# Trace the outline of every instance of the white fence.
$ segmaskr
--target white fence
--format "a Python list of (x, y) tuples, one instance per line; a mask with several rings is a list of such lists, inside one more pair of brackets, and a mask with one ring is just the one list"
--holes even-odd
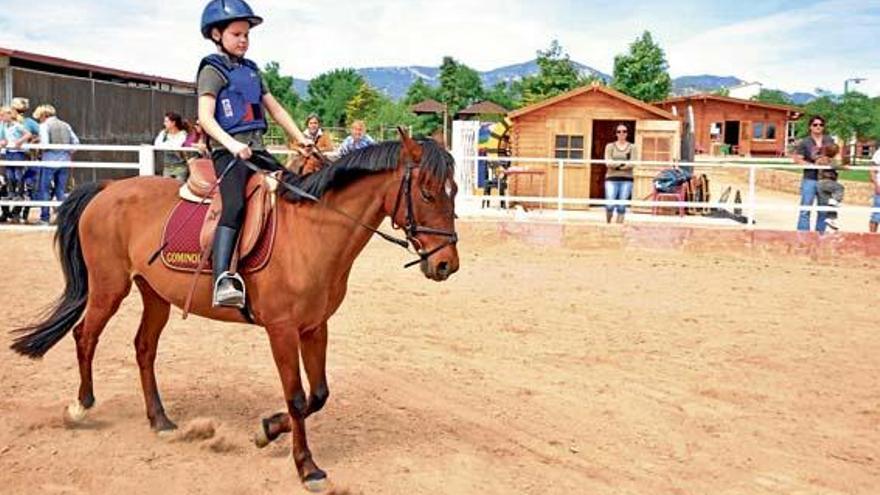
[[(79, 152), (85, 151), (92, 152), (117, 152), (136, 153), (137, 160), (126, 162), (102, 161), (13, 161), (0, 159), (0, 166), (4, 167), (53, 168), (62, 168), (100, 170), (130, 170), (141, 176), (151, 176), (156, 174), (156, 152), (182, 152), (196, 156), (200, 151), (195, 148), (167, 147), (157, 147), (150, 145), (44, 145), (35, 144), (23, 146), (24, 151), (37, 150), (53, 150)], [(13, 200), (0, 200), (0, 206), (15, 207), (56, 207), (60, 205), (61, 201)], [(269, 149), (274, 154), (289, 154), (294, 152), (286, 149)]]
[[(482, 204), (486, 201), (497, 204), (528, 203), (555, 206), (557, 220), (563, 221), (567, 207), (576, 206), (591, 206), (624, 205), (628, 207), (645, 207), (717, 209), (728, 209), (733, 206), (726, 203), (712, 202), (631, 200), (627, 201), (565, 197), (566, 169), (572, 165), (589, 165), (606, 164), (606, 160), (505, 157), (493, 157), (479, 156), (477, 151), (479, 127), (479, 122), (454, 121), (453, 126), (453, 155), (456, 161), (456, 180), (459, 185), (459, 197), (461, 201)], [(791, 204), (762, 201), (758, 193), (758, 174), (767, 170), (788, 170), (801, 171), (805, 169), (828, 170), (831, 166), (801, 165), (792, 163), (791, 159), (711, 159), (689, 162), (632, 161), (634, 167), (647, 166), (654, 168), (678, 168), (687, 167), (693, 170), (748, 170), (747, 190), (742, 204), (733, 207), (742, 208), (748, 228), (753, 228), (759, 211), (855, 212), (867, 214), (880, 212), (880, 208), (854, 205), (847, 201), (842, 207), (818, 206), (801, 206), (797, 200)], [(479, 162), (490, 163), (506, 162), (512, 166), (520, 165), (524, 168), (537, 165), (543, 168), (548, 166), (557, 169), (556, 196), (518, 196), (507, 194), (500, 196), (486, 196), (477, 194), (479, 181)], [(849, 170), (880, 170), (880, 166), (853, 166)]]
[[(478, 123), (455, 121), (454, 126), (454, 139), (453, 155), (456, 161), (455, 179), (459, 186), (461, 200), (465, 202), (499, 201), (555, 205), (558, 219), (562, 220), (567, 206), (602, 205), (623, 205), (636, 207), (695, 208), (729, 208), (731, 205), (714, 202), (685, 202), (637, 200), (625, 201), (565, 197), (566, 167), (572, 165), (603, 164), (605, 160), (570, 160), (505, 157), (500, 159), (483, 157), (476, 155)], [(676, 162), (633, 161), (634, 166), (669, 167), (692, 167), (696, 169), (748, 169), (748, 189), (742, 204), (736, 206), (744, 211), (748, 226), (753, 226), (758, 212), (766, 210), (803, 211), (840, 211), (868, 213), (880, 212), (880, 208), (847, 204), (842, 207), (786, 205), (762, 202), (757, 193), (757, 176), (762, 170), (775, 169), (831, 169), (827, 166), (808, 166), (796, 165), (787, 160), (734, 160), (698, 161), (692, 163)], [(550, 165), (557, 168), (557, 193), (554, 197), (542, 196), (483, 196), (476, 194), (478, 186), (478, 162), (483, 161), (495, 161), (499, 160), (526, 165)], [(132, 146), (96, 145), (29, 145), (25, 150), (54, 150), (137, 153), (137, 160), (128, 162), (94, 161), (45, 162), (39, 161), (18, 161), (0, 160), (0, 166), (131, 170), (142, 176), (154, 175), (156, 166), (156, 152), (172, 152), (199, 153), (196, 148), (170, 148), (147, 145)], [(56, 207), (61, 203), (57, 201), (13, 200), (0, 200), (0, 206), (43, 207)], [(852, 167), (851, 170), (880, 170), (880, 166)], [(270, 149), (273, 154), (288, 154), (292, 152), (285, 149)]]

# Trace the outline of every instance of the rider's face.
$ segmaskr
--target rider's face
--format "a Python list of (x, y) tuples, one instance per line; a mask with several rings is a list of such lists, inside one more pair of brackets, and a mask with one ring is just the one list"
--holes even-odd
[(317, 119), (313, 118), (308, 120), (308, 129), (313, 133), (317, 131), (320, 125)]
[(221, 42), (226, 51), (237, 57), (243, 57), (247, 51), (249, 46), (249, 36), (250, 24), (246, 21), (237, 21), (230, 24), (221, 34)]

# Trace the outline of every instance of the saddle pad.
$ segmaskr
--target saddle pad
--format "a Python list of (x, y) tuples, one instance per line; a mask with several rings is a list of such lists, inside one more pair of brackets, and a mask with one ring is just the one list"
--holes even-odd
[[(179, 201), (166, 222), (163, 233), (163, 244), (168, 243), (161, 253), (161, 258), (165, 266), (174, 270), (190, 272), (195, 272), (201, 260), (200, 233), (210, 205), (201, 205), (186, 201)], [(276, 217), (274, 209), (270, 214), (265, 226), (254, 247), (248, 255), (238, 263), (238, 272), (244, 274), (256, 272), (265, 267), (271, 255), (273, 247), (276, 228)], [(210, 260), (204, 267), (206, 275), (212, 273)]]

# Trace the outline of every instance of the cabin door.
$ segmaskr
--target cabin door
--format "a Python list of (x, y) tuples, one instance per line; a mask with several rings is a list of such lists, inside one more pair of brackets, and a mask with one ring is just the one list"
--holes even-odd
[[(633, 144), (635, 141), (635, 129), (636, 125), (635, 121), (607, 120), (594, 120), (592, 128), (591, 154), (590, 157), (594, 160), (603, 160), (606, 145), (616, 140), (616, 129), (619, 124), (625, 125), (628, 129), (627, 140)], [(605, 195), (604, 187), (606, 171), (606, 164), (593, 164), (590, 167), (590, 198), (595, 199), (604, 199)]]

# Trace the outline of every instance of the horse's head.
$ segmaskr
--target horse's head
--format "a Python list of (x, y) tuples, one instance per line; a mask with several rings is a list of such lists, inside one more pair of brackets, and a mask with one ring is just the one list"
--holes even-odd
[(400, 186), (389, 191), (385, 199), (386, 208), (394, 226), (403, 229), (408, 240), (421, 257), (420, 268), (425, 276), (436, 281), (443, 281), (459, 269), (459, 261), (456, 244), (454, 201), (457, 190), (453, 177), (454, 160), (450, 154), (438, 144), (432, 141), (416, 142), (403, 129), (399, 129), (402, 145), (397, 171), (400, 181)]

